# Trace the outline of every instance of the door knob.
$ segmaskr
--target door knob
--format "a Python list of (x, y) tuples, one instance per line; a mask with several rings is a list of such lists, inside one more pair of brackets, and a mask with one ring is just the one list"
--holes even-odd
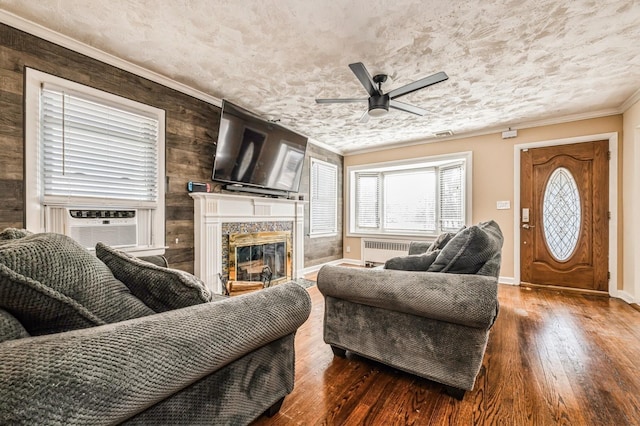
[(536, 226), (532, 225), (530, 225), (525, 223), (525, 224), (522, 225), (523, 228), (526, 229), (532, 228)]

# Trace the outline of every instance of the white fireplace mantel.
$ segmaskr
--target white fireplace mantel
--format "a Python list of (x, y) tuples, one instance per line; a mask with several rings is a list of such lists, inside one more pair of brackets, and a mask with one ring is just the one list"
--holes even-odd
[(293, 248), (292, 271), (294, 278), (301, 278), (304, 265), (304, 202), (295, 200), (214, 193), (189, 193), (194, 200), (194, 243), (195, 247), (194, 272), (215, 293), (222, 294), (222, 286), (218, 274), (222, 272), (222, 224), (234, 222), (259, 222), (288, 221), (293, 222)]

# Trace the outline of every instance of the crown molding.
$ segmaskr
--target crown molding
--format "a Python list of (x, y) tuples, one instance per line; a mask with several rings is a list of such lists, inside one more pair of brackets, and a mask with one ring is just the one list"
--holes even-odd
[(310, 143), (321, 148), (329, 151), (339, 155), (343, 156), (345, 155), (343, 151), (337, 148), (324, 143), (311, 138), (309, 138), (309, 143)]
[(457, 134), (450, 137), (438, 138), (434, 136), (426, 138), (416, 139), (361, 149), (348, 150), (344, 150), (344, 156), (356, 155), (369, 153), (424, 144), (462, 139), (499, 133), (509, 128), (517, 130), (529, 128), (539, 127), (604, 117), (623, 113), (621, 107), (588, 112), (532, 121), (515, 123), (506, 123), (494, 127)]
[(636, 92), (629, 97), (620, 107), (621, 113), (625, 112), (639, 101), (640, 101), (640, 87)]
[[(222, 100), (192, 87), (108, 53), (11, 13), (0, 9), (0, 22), (48, 41), (118, 68), (132, 73), (162, 85), (219, 107), (222, 107)], [(585, 113), (520, 123), (506, 123), (490, 128), (458, 134), (444, 138), (431, 137), (415, 139), (360, 149), (339, 149), (310, 138), (309, 142), (322, 148), (343, 156), (363, 154), (428, 143), (447, 141), (486, 135), (500, 132), (510, 127), (516, 129), (531, 128), (615, 115), (623, 113), (640, 100), (640, 88), (617, 108), (613, 108)]]
[(84, 43), (25, 19), (6, 11), (0, 9), (0, 22), (50, 42), (118, 68), (132, 73), (149, 80), (219, 107), (222, 105), (222, 101), (215, 97), (163, 75), (140, 66)]

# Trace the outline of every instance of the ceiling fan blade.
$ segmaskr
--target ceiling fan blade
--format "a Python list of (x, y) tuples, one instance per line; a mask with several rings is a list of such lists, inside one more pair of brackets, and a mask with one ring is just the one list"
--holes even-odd
[(413, 92), (437, 83), (447, 80), (449, 78), (445, 72), (440, 72), (408, 84), (399, 88), (394, 89), (388, 93), (390, 99), (393, 99), (402, 96), (406, 95)]
[(394, 108), (399, 110), (417, 115), (422, 116), (426, 115), (427, 111), (428, 110), (412, 105), (398, 101), (394, 100), (389, 100), (389, 108)]
[(322, 104), (327, 103), (349, 103), (362, 102), (366, 102), (369, 100), (366, 98), (336, 98), (332, 99), (315, 99), (316, 103)]
[(358, 79), (367, 91), (370, 96), (382, 95), (382, 92), (377, 87), (370, 74), (367, 70), (363, 63), (357, 62), (358, 63), (349, 64), (349, 66)]
[(362, 123), (367, 123), (369, 121), (369, 117), (368, 110), (365, 110), (365, 111), (361, 117), (360, 116), (359, 122)]

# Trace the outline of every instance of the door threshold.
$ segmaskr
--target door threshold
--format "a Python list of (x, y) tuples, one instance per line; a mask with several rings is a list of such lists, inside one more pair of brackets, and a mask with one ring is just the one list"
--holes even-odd
[(604, 297), (609, 297), (608, 291), (604, 291), (576, 288), (563, 286), (536, 284), (531, 283), (521, 282), (519, 286), (530, 289), (538, 289), (558, 291), (562, 292), (575, 293)]

